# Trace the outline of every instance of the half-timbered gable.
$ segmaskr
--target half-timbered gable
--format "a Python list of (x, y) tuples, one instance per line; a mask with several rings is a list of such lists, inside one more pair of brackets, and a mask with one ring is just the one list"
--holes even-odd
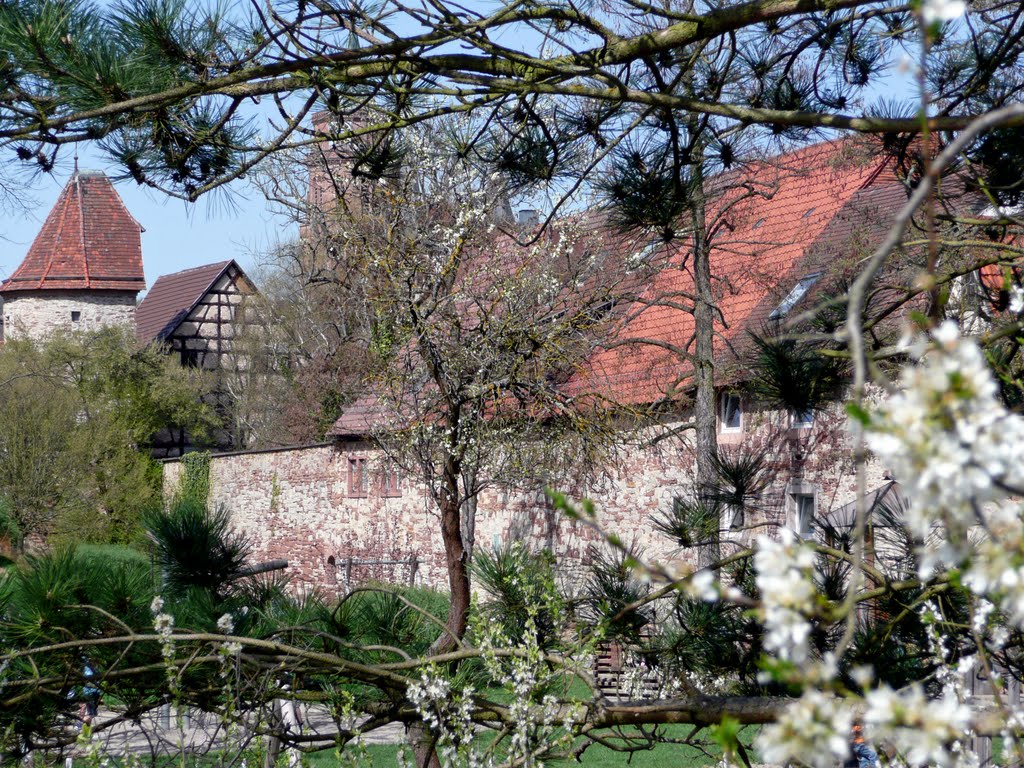
[[(211, 402), (223, 416), (225, 427), (213, 436), (213, 446), (221, 450), (236, 447), (236, 437), (230, 416), (235, 402), (221, 376), (235, 370), (239, 364), (235, 346), (245, 297), (255, 294), (256, 288), (235, 261), (228, 260), (161, 276), (140, 304), (137, 311), (137, 337), (142, 344), (162, 344), (183, 366), (203, 369), (219, 379)], [(155, 438), (153, 449), (157, 457), (180, 456), (194, 447), (189, 435), (181, 429), (165, 429)]]
[(213, 371), (223, 370), (228, 358), (234, 354), (234, 342), (242, 304), (246, 296), (256, 292), (253, 284), (233, 259), (190, 269), (159, 277), (137, 309), (137, 335), (142, 343), (164, 343), (183, 365)]

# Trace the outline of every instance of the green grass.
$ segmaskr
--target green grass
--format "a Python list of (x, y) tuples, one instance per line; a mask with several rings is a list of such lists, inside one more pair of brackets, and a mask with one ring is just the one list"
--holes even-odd
[[(665, 765), (674, 768), (700, 768), (718, 763), (718, 747), (709, 748), (710, 756), (691, 746), (676, 744), (660, 744), (652, 748), (629, 753), (617, 751), (594, 743), (583, 754), (580, 762), (545, 760), (545, 764), (553, 766), (567, 766), (580, 765), (589, 768), (607, 768), (628, 765), (632, 768), (660, 768)], [(358, 765), (373, 768), (393, 768), (398, 765), (397, 759), (399, 744), (371, 745), (365, 747), (365, 759), (359, 761)], [(305, 756), (309, 768), (331, 768), (339, 763), (335, 750), (329, 749)], [(667, 726), (658, 730), (666, 737), (683, 738), (692, 730), (692, 726)], [(757, 728), (748, 726), (741, 731), (741, 737), (745, 743), (753, 739)], [(751, 755), (752, 761), (757, 762), (757, 755)]]
[[(715, 764), (717, 749), (710, 749), (712, 756), (706, 755), (694, 747), (676, 744), (660, 744), (651, 749), (640, 750), (630, 754), (594, 744), (585, 751), (580, 762), (544, 760), (546, 764), (553, 766), (569, 766), (580, 765), (589, 768), (609, 768), (628, 765), (632, 768), (660, 768), (665, 765), (674, 768), (701, 768)], [(360, 750), (349, 747), (341, 761), (336, 750), (332, 748), (303, 756), (303, 765), (309, 768), (333, 768), (340, 765), (370, 768), (395, 768), (398, 764), (399, 744), (368, 745)], [(234, 753), (214, 753), (181, 757), (163, 756), (156, 761), (159, 768), (224, 768), (233, 761)], [(691, 726), (667, 726), (658, 730), (666, 737), (682, 738), (691, 730)], [(749, 741), (754, 733), (753, 727), (745, 727), (742, 734), (744, 741)], [(124, 765), (119, 756), (112, 756), (110, 764), (115, 768)], [(75, 760), (75, 768), (83, 766), (81, 761)], [(756, 763), (756, 755), (750, 755)]]
[(151, 562), (151, 558), (143, 552), (128, 546), (111, 544), (79, 544), (76, 548), (77, 553), (85, 559), (99, 564), (115, 562), (136, 562), (149, 566)]

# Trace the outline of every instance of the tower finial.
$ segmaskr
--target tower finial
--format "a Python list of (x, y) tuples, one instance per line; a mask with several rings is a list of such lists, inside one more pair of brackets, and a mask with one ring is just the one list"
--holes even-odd
[(76, 146), (74, 156), (74, 174), (76, 177), (79, 173), (78, 160), (78, 154)]

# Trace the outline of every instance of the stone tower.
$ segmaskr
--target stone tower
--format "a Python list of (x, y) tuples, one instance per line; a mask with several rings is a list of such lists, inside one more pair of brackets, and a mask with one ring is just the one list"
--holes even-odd
[(0, 283), (4, 338), (43, 338), (57, 330), (91, 330), (110, 325), (130, 325), (134, 331), (137, 293), (145, 287), (141, 243), (142, 228), (129, 213), (108, 178), (101, 172), (76, 170), (43, 225), (21, 264), (8, 279)]

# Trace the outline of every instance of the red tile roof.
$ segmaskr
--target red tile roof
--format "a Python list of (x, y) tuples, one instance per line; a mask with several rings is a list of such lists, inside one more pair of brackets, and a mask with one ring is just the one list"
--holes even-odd
[(357, 438), (364, 437), (383, 424), (389, 418), (394, 418), (394, 413), (383, 406), (375, 396), (362, 396), (346, 408), (342, 414), (327, 433), (327, 438)]
[[(713, 229), (711, 258), (717, 314), (715, 348), (719, 381), (742, 376), (742, 371), (728, 372), (741, 358), (737, 351), (748, 344), (747, 330), (759, 330), (801, 279), (817, 273), (833, 274), (854, 266), (866, 249), (876, 244), (907, 195), (888, 162), (862, 144), (846, 140), (814, 145), (717, 178), (711, 185), (724, 191), (708, 208), (707, 219)], [(565, 389), (574, 394), (598, 393), (618, 402), (640, 404), (676, 398), (688, 389), (691, 367), (678, 350), (693, 351), (694, 317), (679, 307), (691, 304), (694, 290), (692, 256), (685, 247), (669, 258), (671, 265), (655, 273), (641, 299), (622, 315), (629, 319), (608, 347), (593, 354), (585, 366), (568, 381)], [(351, 405), (328, 434), (339, 437), (364, 435), (380, 423), (383, 411), (370, 395)], [(621, 235), (609, 234), (610, 241), (622, 243)], [(756, 190), (756, 194), (741, 199), (744, 190)], [(791, 314), (799, 312), (798, 302)]]
[(189, 269), (159, 277), (136, 310), (136, 326), (137, 338), (143, 343), (167, 339), (234, 261), (228, 260)]
[[(717, 302), (715, 354), (720, 366), (736, 360), (735, 349), (745, 344), (747, 330), (758, 330), (802, 277), (832, 270), (856, 257), (863, 242), (876, 243), (880, 225), (884, 229), (906, 194), (886, 162), (870, 155), (849, 140), (815, 145), (768, 161), (744, 173), (741, 180), (752, 184), (762, 193), (738, 202), (735, 190), (709, 206), (708, 219), (717, 229), (712, 235), (711, 270)], [(689, 304), (694, 291), (691, 253), (682, 249), (675, 258), (676, 265), (659, 272), (628, 324), (610, 347), (595, 354), (568, 385), (576, 392), (597, 391), (620, 402), (651, 403), (676, 397), (687, 389), (691, 367), (678, 350), (693, 351), (694, 316), (668, 303)]]
[(0, 293), (39, 290), (122, 290), (136, 292), (145, 288), (140, 235), (142, 228), (129, 213), (109, 180), (101, 172), (77, 171), (62, 192), (21, 264), (0, 286)]

